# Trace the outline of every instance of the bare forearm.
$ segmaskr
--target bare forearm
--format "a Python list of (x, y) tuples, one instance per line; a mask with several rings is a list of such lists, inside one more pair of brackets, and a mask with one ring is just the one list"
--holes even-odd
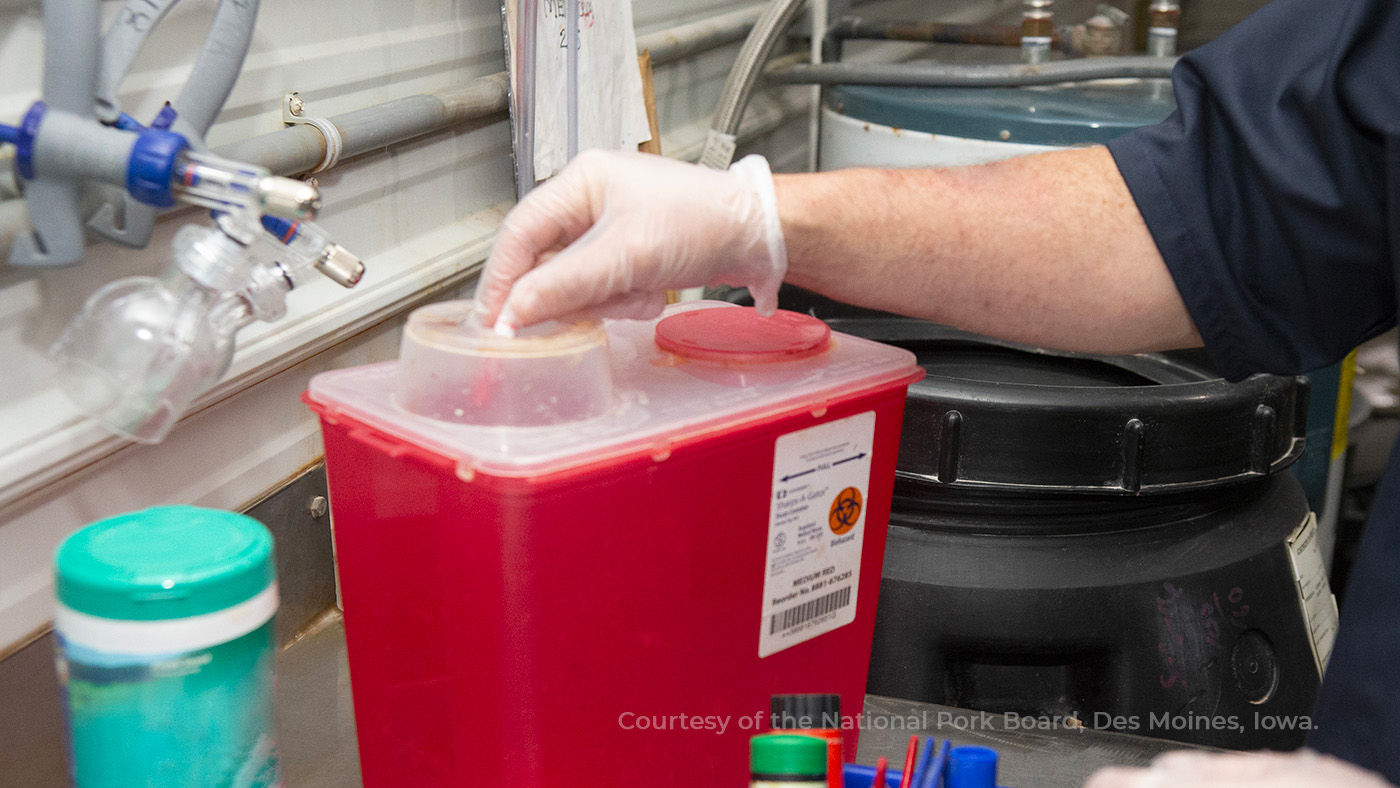
[(847, 302), (925, 318), (988, 335), (1064, 349), (1107, 353), (1136, 352), (1200, 345), (1200, 339), (1166, 267), (1107, 149), (1097, 148), (1048, 154), (975, 167), (944, 170), (857, 170), (777, 177), (778, 204), (789, 254), (788, 281)]

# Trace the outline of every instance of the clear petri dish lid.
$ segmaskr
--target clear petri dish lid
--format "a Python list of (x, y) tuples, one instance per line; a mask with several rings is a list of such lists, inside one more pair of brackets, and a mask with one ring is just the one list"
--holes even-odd
[(505, 427), (543, 427), (593, 418), (610, 411), (614, 400), (607, 334), (599, 322), (562, 323), (552, 322), (531, 327), (512, 337), (501, 337), (475, 319), (472, 301), (454, 301), (425, 306), (410, 315), (402, 340), (395, 399), (398, 406), (411, 413), (450, 423)]
[(476, 319), (473, 301), (464, 300), (439, 303), (420, 308), (411, 314), (405, 328), (405, 336), (417, 345), (430, 347), (440, 352), (511, 357), (566, 355), (606, 345), (608, 339), (600, 321), (587, 321), (568, 323), (552, 321), (522, 329), (514, 336), (500, 336)]

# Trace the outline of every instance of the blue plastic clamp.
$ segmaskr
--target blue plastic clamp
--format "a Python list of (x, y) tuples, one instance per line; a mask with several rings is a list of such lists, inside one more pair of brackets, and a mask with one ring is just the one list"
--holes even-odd
[(127, 190), (132, 197), (140, 202), (162, 208), (172, 206), (176, 203), (170, 188), (175, 166), (180, 154), (190, 147), (188, 141), (181, 134), (159, 129), (148, 129), (140, 134), (132, 150), (127, 172)]
[(118, 116), (115, 122), (111, 124), (116, 128), (127, 131), (139, 132), (144, 131), (146, 127), (129, 114), (122, 112)]
[(19, 175), (26, 180), (32, 180), (35, 176), (33, 160), (34, 142), (47, 108), (44, 102), (40, 101), (34, 103), (26, 113), (17, 130), (14, 141), (16, 147), (15, 162), (15, 168)]
[(150, 125), (151, 128), (156, 129), (165, 130), (169, 129), (177, 117), (177, 112), (173, 106), (167, 101), (157, 114)]

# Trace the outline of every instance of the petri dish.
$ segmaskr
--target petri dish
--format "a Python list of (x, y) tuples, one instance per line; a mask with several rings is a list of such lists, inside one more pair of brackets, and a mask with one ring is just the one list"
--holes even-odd
[(690, 360), (728, 364), (764, 364), (809, 358), (828, 351), (831, 340), (831, 329), (822, 321), (809, 315), (782, 310), (769, 317), (762, 317), (753, 307), (686, 311), (666, 318), (658, 323), (655, 332), (655, 342), (661, 349)]
[(600, 322), (547, 323), (525, 329), (514, 337), (502, 337), (477, 322), (471, 301), (453, 301), (425, 306), (410, 315), (402, 338), (395, 402), (406, 411), (440, 421), (481, 426), (518, 427), (548, 426), (594, 418), (608, 412), (613, 406), (614, 396), (606, 334)]

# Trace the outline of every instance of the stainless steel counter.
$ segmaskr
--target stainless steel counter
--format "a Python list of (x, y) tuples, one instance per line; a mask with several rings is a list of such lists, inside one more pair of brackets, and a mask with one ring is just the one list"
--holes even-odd
[[(1182, 747), (1176, 743), (1123, 734), (1080, 729), (1008, 730), (1002, 715), (984, 715), (952, 708), (869, 695), (864, 712), (870, 724), (862, 735), (858, 762), (872, 764), (883, 755), (899, 766), (910, 734), (953, 739), (955, 745), (976, 744), (993, 747), (1001, 753), (1000, 784), (1017, 788), (1079, 788), (1091, 773), (1102, 766), (1144, 764), (1163, 751)], [(278, 662), (277, 707), (280, 744), (288, 788), (355, 788), (361, 785), (343, 628), (339, 615), (331, 613), (282, 653)]]
[(288, 788), (359, 788), (362, 784), (358, 756), (343, 624), (339, 613), (332, 611), (279, 654), (277, 666), (276, 703), (278, 742)]

